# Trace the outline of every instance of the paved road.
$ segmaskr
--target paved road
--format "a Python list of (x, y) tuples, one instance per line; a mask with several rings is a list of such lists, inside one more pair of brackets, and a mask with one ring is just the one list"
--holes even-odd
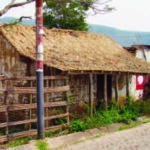
[(65, 148), (58, 149), (61, 150), (150, 150), (150, 123), (148, 123), (128, 130), (126, 130), (119, 132), (119, 131), (114, 133), (108, 134), (104, 136), (88, 140), (87, 140), (83, 142), (70, 145)]

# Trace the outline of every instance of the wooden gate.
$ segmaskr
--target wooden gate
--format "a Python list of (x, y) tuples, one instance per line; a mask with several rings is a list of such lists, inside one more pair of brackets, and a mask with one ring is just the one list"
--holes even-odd
[[(1, 83), (0, 94), (1, 92), (0, 99), (0, 142), (4, 142), (9, 140), (15, 137), (22, 137), (29, 136), (37, 134), (37, 117), (36, 113), (37, 109), (36, 98), (36, 77), (9, 77), (1, 76), (0, 79)], [(69, 91), (68, 78), (67, 76), (48, 76), (44, 77), (44, 104), (45, 118), (44, 116), (45, 124), (45, 129), (47, 132), (50, 131), (60, 129), (64, 127), (65, 125), (69, 124), (69, 105), (67, 93)]]

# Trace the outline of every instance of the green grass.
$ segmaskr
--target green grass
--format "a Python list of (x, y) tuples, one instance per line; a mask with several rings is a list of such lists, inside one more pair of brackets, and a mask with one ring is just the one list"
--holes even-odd
[(27, 137), (26, 138), (22, 138), (11, 141), (4, 146), (8, 147), (15, 147), (23, 145), (28, 143), (31, 139)]
[(44, 140), (40, 140), (38, 141), (37, 142), (37, 146), (38, 150), (49, 150), (48, 147), (48, 142), (47, 144)]
[(132, 124), (120, 127), (119, 130), (120, 131), (133, 128), (138, 126), (142, 124), (141, 122), (137, 122), (137, 123)]
[(120, 131), (133, 128), (143, 124), (148, 123), (150, 122), (150, 120), (146, 120), (142, 122), (136, 122), (132, 124), (123, 126), (119, 128), (119, 132)]

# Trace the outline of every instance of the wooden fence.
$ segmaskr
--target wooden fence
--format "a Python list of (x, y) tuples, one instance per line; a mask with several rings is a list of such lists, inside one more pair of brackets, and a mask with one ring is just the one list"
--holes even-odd
[[(38, 132), (37, 131), (36, 127), (31, 127), (37, 125), (37, 121), (36, 110), (37, 106), (36, 101), (33, 97), (36, 97), (36, 77), (9, 77), (1, 76), (0, 79), (2, 85), (0, 89), (1, 96), (3, 96), (3, 102), (0, 106), (0, 142), (4, 142), (8, 141), (13, 138), (29, 136), (34, 135)], [(59, 129), (63, 127), (67, 124), (69, 124), (69, 104), (67, 94), (68, 90), (69, 92), (68, 77), (66, 76), (48, 76), (44, 77), (44, 104), (45, 118), (44, 116), (45, 124), (45, 128), (46, 132)], [(25, 81), (27, 83), (22, 87), (9, 87), (7, 83), (11, 81), (14, 85), (14, 81), (22, 83)], [(51, 98), (53, 93), (62, 93), (59, 100), (54, 100), (57, 99), (57, 94), (53, 100), (51, 100)], [(61, 124), (52, 122), (52, 120), (56, 120), (58, 122), (60, 118), (66, 118), (63, 125), (61, 121)], [(24, 94), (28, 95), (28, 98), (26, 103), (23, 102), (23, 95), (22, 97), (18, 96), (22, 94)], [(56, 111), (55, 110), (54, 114), (50, 114), (55, 107), (60, 108), (61, 108), (61, 110), (58, 115)], [(17, 98), (10, 102), (9, 96), (13, 96), (11, 95), (17, 95)], [(58, 84), (53, 84), (53, 82), (58, 82), (58, 80), (61, 85), (61, 86), (56, 85)], [(18, 130), (18, 129), (22, 124), (23, 128), (24, 129)], [(16, 132), (12, 131), (11, 132), (11, 127), (16, 130)], [(25, 117), (20, 117), (21, 113)], [(11, 115), (13, 115), (13, 119), (12, 118), (11, 120)], [(14, 119), (15, 121), (12, 121)], [(61, 84), (63, 83), (64, 85)], [(4, 118), (6, 119), (1, 119)]]

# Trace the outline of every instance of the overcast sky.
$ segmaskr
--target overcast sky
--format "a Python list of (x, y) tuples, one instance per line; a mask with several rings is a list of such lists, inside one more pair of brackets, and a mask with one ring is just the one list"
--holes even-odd
[[(116, 11), (107, 14), (101, 15), (90, 16), (87, 18), (87, 22), (93, 24), (97, 24), (110, 26), (115, 27), (121, 29), (129, 30), (144, 31), (150, 31), (150, 0), (112, 0), (112, 2), (108, 4), (116, 8)], [(34, 19), (35, 13), (35, 8), (34, 3), (24, 6), (20, 7), (11, 9), (8, 13), (3, 16), (11, 16), (15, 17), (26, 16), (32, 16)], [(5, 6), (11, 1), (9, 0), (0, 0), (1, 2), (0, 9), (1, 9)], [(22, 0), (15, 0), (18, 1), (24, 1)]]

